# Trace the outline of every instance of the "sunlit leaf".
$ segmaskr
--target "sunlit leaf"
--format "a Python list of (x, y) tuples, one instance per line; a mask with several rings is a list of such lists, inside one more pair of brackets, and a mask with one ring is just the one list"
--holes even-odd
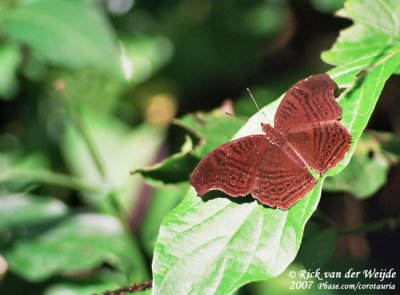
[(175, 187), (171, 188), (169, 187), (157, 188), (152, 195), (152, 199), (148, 210), (144, 218), (140, 227), (139, 232), (142, 244), (146, 251), (151, 255), (154, 249), (154, 245), (157, 239), (158, 234), (160, 226), (164, 218), (170, 210), (172, 210), (183, 198), (186, 192), (188, 184), (184, 187)]

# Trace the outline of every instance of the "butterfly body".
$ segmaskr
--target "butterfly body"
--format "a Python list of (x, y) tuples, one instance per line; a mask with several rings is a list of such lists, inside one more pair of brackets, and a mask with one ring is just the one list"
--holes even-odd
[(348, 131), (337, 122), (341, 115), (341, 110), (334, 98), (333, 91), (338, 87), (326, 74), (319, 74), (298, 82), (286, 93), (276, 113), (273, 128), (270, 124), (260, 123), (265, 135), (252, 135), (243, 137), (221, 145), (202, 159), (192, 174), (190, 182), (200, 196), (211, 190), (220, 190), (233, 197), (244, 196), (250, 194), (261, 203), (276, 208), (287, 210), (314, 187), (316, 180), (306, 168), (311, 168), (321, 175), (328, 169), (334, 166), (342, 159), (349, 148), (351, 137)]

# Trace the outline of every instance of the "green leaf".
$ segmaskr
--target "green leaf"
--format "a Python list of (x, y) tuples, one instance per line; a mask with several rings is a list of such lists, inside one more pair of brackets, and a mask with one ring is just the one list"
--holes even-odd
[[(161, 228), (155, 250), (153, 263), (154, 285), (153, 294), (168, 294), (175, 290), (178, 283), (183, 294), (197, 293), (208, 288), (206, 294), (228, 294), (247, 282), (275, 277), (285, 269), (295, 257), (299, 248), (305, 224), (317, 206), (323, 179), (320, 179), (314, 189), (288, 211), (276, 210), (262, 206), (255, 201), (250, 203), (238, 204), (226, 198), (215, 198), (205, 202), (197, 196), (195, 190), (190, 190), (182, 203), (166, 217)], [(355, 143), (365, 126), (386, 80), (400, 61), (400, 55), (393, 60), (388, 59), (375, 67), (356, 88), (341, 100), (343, 111), (342, 123), (348, 128)], [(236, 137), (261, 132), (254, 129), (253, 124), (247, 123)], [(271, 121), (279, 102), (275, 102), (263, 110)], [(351, 151), (341, 164), (329, 171), (330, 175), (338, 173), (350, 159)], [(348, 73), (336, 76), (337, 80), (351, 79)], [(256, 121), (262, 114), (257, 114), (252, 120)], [(185, 273), (185, 280), (182, 279), (181, 273)]]
[(60, 283), (51, 286), (42, 294), (47, 295), (57, 295), (61, 294), (74, 295), (101, 294), (99, 293), (109, 290), (118, 289), (118, 284), (107, 283), (89, 284), (91, 283), (82, 284), (64, 283)]
[(311, 4), (313, 5), (315, 9), (325, 13), (332, 13), (342, 7), (345, 0), (310, 0)]
[(377, 140), (377, 138), (365, 132), (358, 142), (354, 154), (347, 167), (338, 175), (334, 177), (327, 178), (322, 189), (329, 191), (344, 191), (352, 193), (356, 197), (361, 199), (369, 197), (375, 194), (386, 182), (390, 166), (394, 163), (393, 159), (381, 148), (380, 144)]
[(27, 227), (36, 223), (40, 223), (53, 220), (67, 215), (68, 211), (68, 207), (62, 202), (55, 199), (22, 194), (1, 194), (0, 199), (1, 206), (0, 207), (0, 231), (2, 231), (19, 227)]
[(179, 187), (175, 187), (171, 188), (169, 187), (157, 188), (152, 195), (152, 199), (148, 210), (144, 218), (140, 227), (139, 232), (141, 240), (141, 243), (146, 251), (151, 256), (154, 250), (154, 245), (156, 241), (161, 223), (168, 212), (174, 208), (178, 204), (182, 201), (187, 189), (188, 183), (184, 188)]
[(175, 121), (175, 124), (187, 130), (199, 139), (199, 143), (194, 148), (190, 137), (188, 135), (182, 147), (181, 151), (167, 158), (158, 164), (148, 167), (135, 170), (134, 173), (141, 173), (144, 178), (151, 184), (155, 186), (169, 184), (175, 184), (187, 182), (189, 176), (193, 170), (199, 159), (219, 145), (229, 140), (240, 127), (241, 122), (234, 118), (229, 117), (219, 109), (209, 113), (199, 113), (187, 115), (180, 119)]
[(400, 28), (399, 24), (400, 16), (400, 7), (397, 0), (383, 0), (379, 1), (371, 0), (349, 0), (345, 2), (344, 15), (345, 17), (350, 18), (355, 22), (373, 29), (382, 34), (398, 40), (400, 37)]
[[(311, 191), (288, 211), (277, 210), (262, 206), (255, 201), (249, 202), (234, 202), (227, 198), (214, 198), (206, 201), (198, 197), (193, 189), (189, 190), (183, 202), (164, 219), (155, 248), (153, 263), (153, 294), (229, 294), (247, 282), (268, 279), (276, 276), (286, 269), (297, 254), (303, 235), (304, 226), (318, 205), (323, 181), (326, 176), (338, 174), (349, 162), (355, 146), (365, 127), (374, 109), (385, 82), (398, 67), (400, 62), (400, 51), (396, 43), (394, 42), (385, 45), (373, 54), (358, 54), (347, 60), (345, 55), (336, 59), (340, 66), (330, 71), (331, 76), (339, 86), (347, 88), (340, 98), (340, 105), (343, 111), (341, 123), (351, 132), (353, 144), (343, 161), (320, 179)], [(236, 134), (235, 138), (252, 134), (261, 133), (261, 128), (249, 122)], [(263, 109), (268, 123), (272, 123), (275, 112), (280, 100), (278, 100)], [(248, 121), (254, 122), (266, 121), (260, 111)], [(360, 35), (354, 43), (354, 48), (358, 50)], [(356, 77), (362, 71), (362, 76)]]
[(173, 52), (173, 45), (171, 41), (163, 36), (135, 36), (135, 38), (125, 38), (120, 41), (124, 44), (123, 68), (126, 76), (130, 78), (130, 81), (136, 83), (140, 83), (146, 80), (166, 64), (172, 58)]
[(148, 183), (154, 186), (175, 185), (183, 182), (187, 182), (189, 176), (198, 161), (198, 160), (191, 155), (193, 147), (192, 146), (192, 142), (189, 136), (186, 136), (186, 140), (179, 152), (172, 155), (160, 162), (154, 165), (147, 167), (138, 169), (132, 172), (131, 174), (140, 173)]
[(234, 134), (238, 131), (242, 124), (241, 120), (227, 116), (221, 109), (217, 109), (208, 114), (202, 113), (196, 113), (192, 115), (188, 115), (176, 121), (176, 123), (196, 135), (200, 140), (200, 144), (194, 149), (193, 155), (200, 158), (208, 153), (221, 144), (230, 140)]
[(100, 9), (89, 1), (73, 0), (36, 0), (9, 10), (2, 17), (0, 21), (5, 31), (10, 39), (21, 42), (30, 46), (40, 56), (45, 58), (51, 63), (70, 68), (80, 68), (90, 66), (94, 66), (118, 77), (122, 77), (122, 72), (119, 65), (117, 45), (116, 40), (111, 28)]
[(94, 267), (99, 266), (104, 262), (120, 267), (123, 263), (129, 259), (130, 247), (128, 240), (119, 222), (114, 218), (109, 216), (90, 214), (80, 214), (69, 218), (45, 232), (33, 238), (16, 240), (14, 246), (3, 253), (12, 270), (27, 280), (32, 281), (38, 281), (43, 280), (53, 275), (71, 272), (85, 271)]
[(352, 64), (355, 66), (364, 59), (369, 60), (370, 65), (379, 61), (383, 56), (388, 55), (392, 52), (397, 53), (400, 49), (400, 28), (398, 24), (400, 23), (400, 9), (397, 0), (384, 0), (380, 1), (370, 0), (351, 0), (345, 2), (345, 9), (340, 11), (339, 15), (353, 19), (355, 23), (350, 27), (342, 31), (337, 41), (331, 49), (322, 55), (323, 60), (333, 65), (342, 65), (347, 64), (348, 70)]
[(0, 77), (2, 77), (0, 81), (0, 97), (8, 99), (14, 94), (18, 84), (16, 76), (18, 67), (21, 62), (22, 58), (19, 46), (13, 43), (8, 43), (3, 45), (0, 49)]
[(48, 286), (43, 293), (45, 295), (56, 295), (63, 294), (74, 295), (78, 295), (99, 294), (107, 290), (113, 290), (118, 288), (127, 284), (125, 279), (122, 274), (113, 270), (109, 268), (104, 267), (89, 276), (80, 276), (79, 278), (69, 277), (63, 278), (58, 280), (54, 280)]
[[(202, 293), (203, 294), (229, 294), (247, 282), (266, 279), (277, 276), (287, 267), (297, 254), (302, 238), (304, 226), (318, 204), (323, 179), (320, 179), (314, 189), (288, 211), (277, 210), (264, 207), (254, 201), (250, 203), (238, 204), (226, 198), (217, 198), (205, 201), (197, 197), (195, 190), (190, 190), (182, 203), (166, 217), (161, 228), (155, 250), (153, 263), (154, 285), (153, 294), (168, 294), (175, 291), (178, 283), (182, 294)], [(362, 80), (356, 79), (356, 74), (374, 61), (360, 57), (355, 66), (346, 65), (332, 70), (331, 75), (341, 87), (351, 85), (340, 101), (343, 112), (342, 124), (350, 131), (354, 143), (356, 143), (367, 123), (385, 82), (400, 63), (400, 54), (394, 54), (389, 57), (378, 58), (375, 65)], [(247, 123), (235, 137), (261, 133), (260, 127), (255, 128), (253, 123)], [(343, 161), (336, 167), (330, 170), (326, 175), (333, 175), (342, 170), (349, 161), (354, 148), (354, 144)], [(270, 124), (280, 100), (263, 109)], [(260, 121), (262, 114), (258, 113), (250, 121)], [(184, 280), (181, 274), (185, 274)]]
[[(72, 173), (91, 183), (95, 183), (100, 188), (109, 189), (113, 189), (117, 192), (117, 196), (123, 208), (127, 210), (130, 208), (138, 194), (141, 178), (137, 175), (133, 177), (130, 174), (132, 167), (136, 168), (150, 164), (165, 136), (165, 130), (164, 128), (145, 123), (136, 127), (135, 129), (130, 130), (128, 126), (121, 121), (109, 116), (100, 115), (91, 111), (84, 111), (82, 114), (82, 120), (91, 137), (104, 168), (106, 175), (106, 179), (103, 179), (96, 166), (81, 135), (76, 129), (74, 125), (69, 123), (62, 146), (62, 151), (66, 160), (66, 162)], [(98, 203), (103, 200), (100, 195), (91, 195), (87, 197), (90, 198), (91, 202)], [(142, 151), (139, 153), (134, 151)]]
[(289, 211), (275, 210), (266, 208), (255, 202), (239, 204), (226, 198), (217, 198), (205, 202), (195, 194), (194, 190), (190, 190), (182, 203), (166, 217), (161, 228), (153, 260), (154, 281), (153, 294), (172, 294), (176, 289), (176, 284), (179, 284), (179, 294), (228, 294), (246, 282), (274, 277), (281, 273), (293, 259), (301, 242), (301, 235), (304, 225), (304, 220), (310, 216), (319, 197), (320, 181), (313, 192), (303, 199)]

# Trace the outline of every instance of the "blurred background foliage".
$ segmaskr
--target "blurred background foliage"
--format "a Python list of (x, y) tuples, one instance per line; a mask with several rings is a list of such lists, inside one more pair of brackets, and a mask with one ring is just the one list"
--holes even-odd
[[(275, 99), (296, 81), (309, 75), (326, 71), (330, 68), (320, 60), (320, 53), (330, 47), (341, 29), (349, 25), (350, 21), (332, 16), (333, 12), (342, 7), (344, 0), (256, 0), (193, 0), (153, 1), (115, 0), (2, 0), (0, 6), (0, 288), (1, 294), (88, 294), (144, 281), (151, 278), (151, 258), (159, 227), (164, 216), (180, 202), (188, 187), (188, 178), (200, 155), (232, 137), (244, 121), (223, 115), (225, 110), (249, 117), (257, 110), (245, 90), (249, 86), (261, 106)], [(349, 166), (337, 177), (327, 179), (319, 213), (308, 225), (300, 258), (287, 271), (305, 266), (345, 269), (349, 266), (384, 266), (391, 261), (400, 262), (400, 255), (397, 250), (398, 236), (385, 232), (340, 237), (328, 231), (332, 223), (344, 229), (400, 213), (400, 170), (397, 164), (400, 147), (396, 134), (399, 130), (399, 109), (396, 103), (400, 89), (399, 77), (392, 77), (387, 84), (369, 126), (370, 130), (362, 137)], [(289, 293), (288, 275), (284, 274), (278, 279), (246, 286), (240, 290), (240, 294)], [(324, 249), (317, 259), (310, 259), (315, 253), (315, 243)], [(198, 149), (193, 149), (205, 139), (210, 139)], [(212, 113), (194, 113), (214, 109)], [(142, 175), (129, 173), (138, 170)], [(338, 294), (331, 290), (326, 294)], [(143, 177), (152, 185), (145, 184)]]

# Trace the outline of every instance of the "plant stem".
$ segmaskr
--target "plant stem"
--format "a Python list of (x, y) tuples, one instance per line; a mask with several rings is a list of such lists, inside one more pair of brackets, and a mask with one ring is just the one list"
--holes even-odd
[[(131, 253), (135, 262), (135, 269), (140, 273), (146, 276), (148, 275), (147, 267), (142, 254), (137, 240), (131, 231), (126, 217), (118, 199), (115, 189), (109, 191), (107, 196), (111, 207), (115, 216), (117, 217), (121, 224), (126, 234), (130, 241), (131, 247)], [(73, 123), (82, 137), (83, 140), (100, 175), (103, 179), (104, 182), (108, 182), (107, 179), (106, 171), (96, 148), (96, 146), (91, 137), (89, 131), (86, 127), (81, 117), (81, 114), (73, 104), (73, 98), (67, 99), (68, 103), (67, 104)]]
[(50, 172), (41, 172), (33, 171), (35, 172), (21, 171), (11, 171), (13, 172), (5, 173), (0, 175), (0, 183), (14, 183), (18, 182), (29, 183), (42, 183), (64, 187), (72, 189), (81, 190), (90, 192), (95, 193), (100, 193), (101, 191), (98, 186), (90, 184), (79, 179), (62, 174)]
[[(102, 162), (99, 154), (95, 144), (93, 141), (88, 129), (87, 128), (82, 119), (82, 116), (75, 106), (72, 98), (70, 99), (64, 99), (68, 102), (67, 105), (72, 121), (77, 130), (82, 137), (83, 141), (87, 148), (96, 168), (104, 183), (108, 183), (106, 171)], [(121, 212), (123, 212), (119, 202), (114, 193), (110, 192), (109, 194), (110, 202), (111, 206), (118, 217), (121, 217)], [(125, 221), (121, 220), (122, 224)]]
[(357, 227), (344, 229), (339, 231), (339, 235), (347, 235), (351, 234), (364, 233), (380, 231), (385, 230), (393, 230), (399, 227), (400, 225), (400, 216), (394, 216), (396, 217), (392, 217), (388, 218), (375, 222), (367, 224)]
[(103, 179), (106, 179), (106, 174), (105, 169), (99, 155), (94, 143), (84, 123), (81, 119), (81, 116), (77, 110), (73, 111), (71, 111), (73, 122), (77, 129), (81, 135), (92, 159), (100, 175)]

